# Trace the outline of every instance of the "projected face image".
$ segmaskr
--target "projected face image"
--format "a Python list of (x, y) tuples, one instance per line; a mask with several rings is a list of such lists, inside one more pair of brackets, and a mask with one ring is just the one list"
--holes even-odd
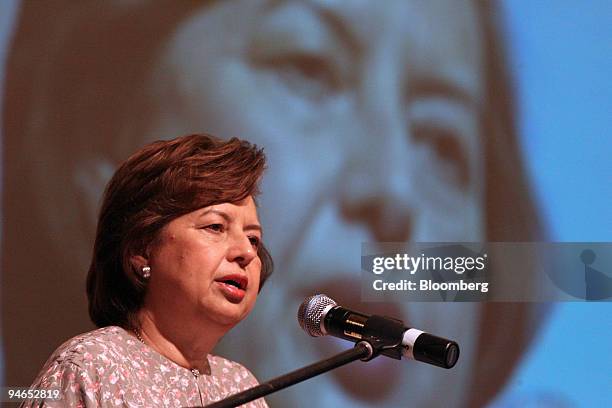
[[(389, 241), (477, 241), (484, 238), (484, 150), (480, 131), (483, 94), (482, 41), (478, 16), (470, 1), (390, 1), (382, 2), (348, 1), (234, 1), (208, 3), (182, 18), (160, 46), (139, 96), (147, 105), (129, 104), (135, 114), (117, 136), (117, 143), (104, 142), (104, 153), (72, 154), (78, 159), (71, 174), (80, 219), (63, 203), (52, 206), (68, 215), (47, 217), (57, 235), (93, 234), (100, 195), (118, 161), (150, 140), (203, 131), (226, 137), (239, 136), (265, 147), (269, 164), (257, 210), (266, 229), (265, 243), (274, 256), (276, 272), (268, 282), (251, 317), (241, 324), (221, 352), (246, 365), (263, 381), (353, 346), (349, 343), (331, 338), (310, 339), (297, 325), (295, 314), (304, 297), (324, 292), (346, 307), (400, 318), (409, 325), (461, 341), (461, 359), (452, 371), (381, 358), (368, 363), (356, 362), (329, 375), (309, 381), (270, 398), (275, 405), (307, 405), (338, 406), (405, 405), (407, 396), (414, 405), (430, 405), (435, 401), (466, 401), (475, 365), (475, 347), (480, 315), (477, 304), (366, 304), (360, 302), (360, 254), (362, 242)], [(86, 266), (90, 247), (69, 254)], [(114, 121), (87, 122), (81, 126), (100, 126)], [(48, 196), (64, 198), (50, 186)], [(68, 231), (64, 220), (76, 224)], [(435, 395), (437, 389), (445, 389), (444, 396)], [(61, 161), (52, 154), (50, 162)]]
[[(234, 1), (218, 3), (192, 13), (168, 39), (150, 77), (148, 98), (153, 101), (151, 128), (142, 133), (156, 138), (202, 130), (229, 137), (237, 134), (264, 147), (270, 162), (259, 205), (262, 221), (267, 227), (266, 242), (275, 259), (275, 272), (253, 316), (241, 328), (245, 344), (231, 349), (235, 358), (257, 371), (260, 379), (273, 377), (352, 346), (340, 340), (308, 338), (297, 326), (294, 312), (305, 296), (323, 291), (345, 306), (400, 318), (409, 324), (452, 336), (468, 336), (475, 331), (478, 317), (472, 304), (436, 304), (386, 305), (360, 304), (360, 253), (362, 241), (477, 241), (483, 239), (483, 151), (480, 141), (480, 106), (483, 100), (480, 33), (476, 12), (469, 2), (419, 1), (360, 2), (311, 1), (293, 2)], [(324, 403), (388, 403), (394, 407), (409, 394), (416, 405), (432, 403), (431, 387), (444, 387), (446, 399), (462, 401), (474, 363), (472, 345), (462, 343), (462, 359), (453, 372), (383, 359), (365, 365), (359, 362), (333, 373), (334, 381), (312, 381), (283, 392), (278, 398), (300, 405), (292, 393), (315, 395)], [(279, 328), (277, 336), (264, 329), (273, 323)]]

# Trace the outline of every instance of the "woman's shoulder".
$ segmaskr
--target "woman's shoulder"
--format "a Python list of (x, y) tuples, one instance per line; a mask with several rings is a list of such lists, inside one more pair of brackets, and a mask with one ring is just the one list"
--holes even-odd
[(53, 363), (59, 363), (74, 364), (78, 366), (82, 366), (95, 360), (107, 360), (115, 358), (128, 353), (127, 349), (130, 344), (136, 342), (123, 328), (116, 326), (108, 326), (78, 335), (68, 340), (56, 349), (49, 359), (46, 365)]
[(82, 383), (82, 387), (89, 387), (97, 379), (104, 378), (108, 376), (112, 368), (120, 365), (129, 360), (131, 350), (130, 347), (134, 347), (135, 343), (131, 336), (122, 328), (114, 326), (109, 326), (75, 336), (64, 343), (55, 350), (44, 365), (33, 383), (36, 388), (64, 388), (75, 382)]
[[(135, 398), (141, 398), (143, 386), (134, 379), (147, 376), (141, 372), (145, 366), (140, 351), (143, 345), (122, 328), (113, 325), (75, 336), (64, 343), (52, 354), (32, 384), (32, 388), (59, 390), (63, 399), (59, 401), (45, 401), (44, 406), (98, 406), (102, 394), (107, 398), (112, 398), (112, 403), (121, 404), (128, 389)], [(41, 406), (35, 400), (25, 403), (24, 407)]]

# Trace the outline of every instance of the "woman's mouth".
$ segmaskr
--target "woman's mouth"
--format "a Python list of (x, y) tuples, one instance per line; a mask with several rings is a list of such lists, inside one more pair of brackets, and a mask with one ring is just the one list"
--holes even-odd
[(241, 275), (233, 274), (231, 275), (227, 275), (215, 280), (216, 284), (218, 285), (222, 292), (229, 301), (233, 303), (237, 303), (241, 302), (244, 298), (246, 294), (246, 289), (248, 285), (248, 277)]

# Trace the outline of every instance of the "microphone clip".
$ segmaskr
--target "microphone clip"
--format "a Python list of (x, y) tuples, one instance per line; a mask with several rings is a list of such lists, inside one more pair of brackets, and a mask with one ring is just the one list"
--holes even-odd
[(363, 329), (361, 341), (367, 342), (372, 348), (373, 352), (365, 359), (361, 361), (368, 361), (380, 354), (399, 360), (401, 360), (402, 354), (402, 341), (405, 330), (403, 322), (385, 316), (372, 315), (366, 321)]

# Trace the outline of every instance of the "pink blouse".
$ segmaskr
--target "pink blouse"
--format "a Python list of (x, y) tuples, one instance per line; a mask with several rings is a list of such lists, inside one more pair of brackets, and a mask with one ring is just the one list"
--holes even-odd
[[(257, 381), (247, 369), (239, 364), (217, 356), (209, 355), (207, 372), (195, 373), (173, 362), (133, 337), (121, 327), (110, 326), (76, 336), (59, 347), (48, 360), (32, 385), (36, 389), (60, 389), (61, 400), (27, 401), (21, 406), (30, 407), (184, 407), (206, 405), (257, 385)], [(267, 408), (266, 401), (262, 398), (243, 406), (251, 408)]]

